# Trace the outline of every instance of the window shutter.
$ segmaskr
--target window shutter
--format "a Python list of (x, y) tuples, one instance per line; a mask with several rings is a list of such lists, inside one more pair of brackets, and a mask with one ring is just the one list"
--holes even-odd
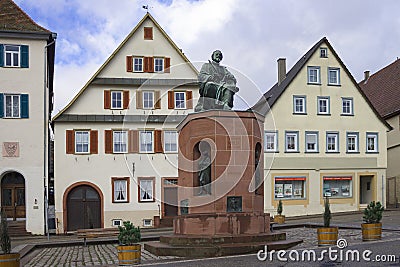
[(29, 118), (29, 95), (27, 94), (21, 94), (20, 97), (21, 116), (21, 118)]
[(128, 133), (128, 153), (138, 153), (139, 151), (139, 135), (137, 130), (130, 130)]
[(165, 65), (164, 72), (166, 73), (170, 73), (170, 58), (168, 57), (167, 56), (164, 60), (164, 67)]
[(113, 152), (113, 134), (112, 130), (105, 130), (105, 153), (108, 154), (112, 154)]
[(161, 92), (158, 90), (157, 90), (154, 92), (155, 102), (154, 108), (157, 109), (161, 109), (161, 97), (160, 99)]
[(0, 44), (0, 67), (3, 67), (4, 65), (4, 45), (2, 44)]
[(142, 91), (138, 90), (136, 92), (136, 108), (139, 109), (143, 109), (143, 102)]
[(124, 90), (126, 91), (123, 91), (123, 109), (127, 109), (129, 108), (129, 104), (130, 100), (129, 97), (130, 95), (128, 90)]
[(75, 141), (74, 130), (67, 130), (66, 133), (66, 154), (74, 154), (75, 150)]
[(193, 107), (193, 100), (192, 91), (186, 91), (186, 108), (188, 109), (192, 109)]
[(153, 28), (151, 27), (144, 27), (144, 39), (147, 40), (152, 40), (153, 38)]
[(126, 71), (129, 72), (133, 72), (133, 56), (127, 56), (126, 59)]
[(175, 100), (174, 98), (175, 94), (174, 96), (174, 91), (170, 91), (172, 90), (168, 91), (168, 109), (174, 109), (175, 105), (174, 104)]
[(21, 45), (21, 60), (20, 64), (21, 68), (28, 68), (29, 66), (29, 46), (25, 45)]
[(90, 132), (90, 153), (93, 154), (98, 154), (98, 132), (97, 130), (93, 130), (91, 131)]
[(144, 72), (154, 72), (154, 61), (153, 57), (144, 57)]
[(154, 152), (157, 153), (163, 153), (162, 138), (162, 131), (160, 130), (155, 130), (154, 133)]
[(4, 94), (0, 93), (0, 118), (3, 118), (4, 116)]
[(104, 109), (111, 109), (111, 91), (109, 90), (105, 90), (104, 93)]

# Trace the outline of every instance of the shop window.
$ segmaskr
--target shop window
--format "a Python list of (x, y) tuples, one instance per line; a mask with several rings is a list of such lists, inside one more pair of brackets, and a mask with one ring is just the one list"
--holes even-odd
[(305, 193), (306, 177), (304, 176), (298, 176), (294, 177), (290, 176), (292, 177), (275, 177), (275, 199), (304, 199), (306, 195)]
[(324, 176), (323, 179), (323, 197), (340, 198), (348, 198), (352, 197), (352, 176)]

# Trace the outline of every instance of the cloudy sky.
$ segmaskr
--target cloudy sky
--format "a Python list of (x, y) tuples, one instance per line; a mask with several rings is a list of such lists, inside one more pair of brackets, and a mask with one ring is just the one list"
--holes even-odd
[[(146, 14), (143, 5), (148, 5), (150, 12), (168, 34), (192, 62), (200, 62), (208, 59), (213, 50), (222, 49), (224, 56), (223, 64), (241, 73), (256, 85), (263, 94), (277, 81), (276, 60), (281, 57), (286, 58), (288, 69), (320, 39), (325, 35), (357, 81), (363, 80), (363, 71), (369, 70), (373, 73), (396, 60), (400, 55), (400, 0), (327, 0), (323, 1), (307, 0), (166, 0), (13, 0), (39, 24), (58, 34), (56, 56), (55, 91), (55, 113), (62, 109), (83, 86), (141, 19)], [(254, 104), (260, 95), (254, 94), (247, 94), (242, 80), (241, 95), (249, 105)]]

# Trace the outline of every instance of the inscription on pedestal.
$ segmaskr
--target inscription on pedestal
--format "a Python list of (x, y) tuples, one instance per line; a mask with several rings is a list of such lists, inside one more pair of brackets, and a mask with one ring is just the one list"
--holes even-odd
[(242, 212), (242, 197), (240, 196), (231, 196), (227, 197), (227, 212)]

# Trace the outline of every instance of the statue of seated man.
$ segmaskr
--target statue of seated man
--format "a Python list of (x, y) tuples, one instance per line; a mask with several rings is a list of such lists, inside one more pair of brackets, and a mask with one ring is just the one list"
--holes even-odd
[(215, 50), (212, 54), (212, 60), (202, 66), (201, 70), (198, 77), (200, 88), (199, 87), (200, 98), (195, 108), (195, 111), (201, 111), (213, 109), (220, 109), (231, 110), (233, 106), (233, 96), (239, 90), (236, 86), (236, 79), (232, 73), (230, 73), (226, 67), (220, 65), (220, 62), (223, 58), (221, 50)]

